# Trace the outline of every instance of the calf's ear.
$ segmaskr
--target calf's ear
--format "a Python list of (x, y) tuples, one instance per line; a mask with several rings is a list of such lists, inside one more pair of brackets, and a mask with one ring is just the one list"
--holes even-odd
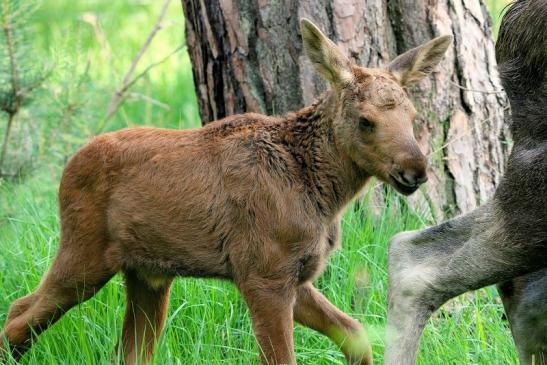
[(302, 18), (300, 21), (300, 26), (303, 42), (305, 52), (318, 72), (335, 86), (342, 86), (353, 81), (353, 75), (350, 61), (336, 45), (329, 39), (309, 20)]
[(451, 43), (453, 38), (451, 35), (445, 35), (431, 40), (396, 57), (388, 66), (388, 70), (392, 72), (402, 86), (407, 87), (416, 83), (428, 75), (441, 60)]

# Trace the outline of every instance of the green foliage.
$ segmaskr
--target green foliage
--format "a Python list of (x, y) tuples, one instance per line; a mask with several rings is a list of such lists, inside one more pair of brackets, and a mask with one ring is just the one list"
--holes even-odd
[[(130, 3), (101, 0), (78, 2), (66, 0), (50, 1), (38, 6), (31, 1), (0, 0), (3, 6), (0, 20), (10, 22), (16, 47), (16, 57), (21, 93), (13, 92), (10, 59), (5, 55), (7, 41), (0, 34), (0, 110), (13, 110), (13, 105), (26, 106), (13, 123), (10, 147), (6, 160), (12, 164), (18, 158), (23, 159), (27, 171), (45, 162), (62, 164), (73, 152), (100, 129), (105, 131), (140, 125), (176, 128), (187, 128), (200, 124), (193, 84), (190, 61), (186, 52), (179, 52), (148, 72), (132, 86), (118, 113), (104, 124), (109, 101), (120, 85), (124, 74), (153, 26), (160, 8), (153, 1), (142, 1)], [(136, 73), (143, 71), (146, 67), (161, 60), (184, 43), (182, 10), (179, 3), (172, 1), (163, 28), (154, 39), (151, 46), (138, 65)], [(0, 133), (5, 134), (8, 118), (6, 113), (0, 117)], [(20, 94), (20, 100), (15, 103), (13, 97)], [(21, 169), (17, 168), (15, 172), (21, 174)]]
[(6, 113), (16, 113), (19, 108), (29, 103), (31, 95), (30, 91), (36, 89), (43, 81), (45, 72), (32, 58), (28, 57), (29, 52), (28, 41), (30, 36), (28, 26), (29, 19), (34, 10), (35, 4), (31, 1), (1, 0), (0, 7), (0, 101), (0, 109)]
[[(0, 110), (6, 118), (6, 122), (3, 128), (3, 138), (0, 145), (0, 176), (16, 175), (22, 168), (25, 162), (15, 161), (14, 155), (8, 156), (8, 149), (10, 142), (10, 136), (16, 122), (17, 117), (21, 110), (31, 101), (31, 96), (35, 95), (35, 90), (40, 87), (47, 75), (47, 70), (29, 57), (29, 49), (27, 45), (29, 34), (27, 27), (29, 16), (33, 11), (34, 2), (30, 1), (23, 2), (16, 0), (2, 0), (0, 5)], [(16, 174), (10, 171), (16, 170)]]
[[(37, 47), (63, 55), (63, 59), (69, 64), (77, 56), (79, 61), (75, 67), (75, 71), (81, 73), (87, 68), (89, 77), (93, 82), (95, 105), (95, 118), (86, 122), (89, 126), (97, 124), (105, 116), (109, 100), (120, 84), (133, 59), (151, 30), (160, 10), (161, 2), (145, 0), (127, 2), (106, 0), (80, 1), (59, 0), (48, 2), (38, 9), (35, 24), (36, 29), (40, 36), (36, 43)], [(153, 69), (132, 88), (130, 96), (113, 120), (106, 125), (105, 130), (114, 130), (128, 126), (145, 125), (175, 128), (187, 128), (199, 125), (199, 118), (193, 84), (191, 66), (187, 52), (179, 52), (157, 67)], [(137, 68), (137, 73), (149, 65), (160, 60), (184, 43), (184, 24), (180, 2), (171, 1), (163, 28), (157, 35)]]

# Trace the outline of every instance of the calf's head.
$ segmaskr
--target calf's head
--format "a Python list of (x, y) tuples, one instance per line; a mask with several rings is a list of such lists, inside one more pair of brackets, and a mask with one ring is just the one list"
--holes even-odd
[(304, 48), (308, 56), (316, 68), (331, 84), (338, 99), (338, 108), (333, 113), (333, 127), (337, 144), (360, 168), (395, 187), (397, 191), (406, 195), (412, 193), (427, 180), (426, 171), (426, 159), (420, 150), (413, 133), (413, 122), (416, 112), (404, 89), (425, 77), (439, 63), (452, 40), (451, 36), (438, 37), (395, 58), (386, 69), (369, 69), (352, 64), (336, 45), (331, 41), (310, 21), (302, 18), (301, 26)]

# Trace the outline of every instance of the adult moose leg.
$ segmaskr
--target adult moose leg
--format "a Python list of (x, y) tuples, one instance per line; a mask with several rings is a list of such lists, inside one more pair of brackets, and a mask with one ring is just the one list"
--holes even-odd
[(512, 334), (518, 350), (521, 364), (526, 365), (547, 365), (547, 268), (543, 269), (527, 275), (518, 277), (498, 285), (498, 290), (502, 299), (504, 306), (510, 325)]
[(294, 319), (303, 325), (311, 328), (331, 338), (341, 349), (350, 365), (372, 365), (372, 351), (365, 332), (362, 325), (357, 321), (338, 309), (332, 304), (310, 283), (305, 283), (297, 288), (296, 302), (294, 308)]
[(155, 345), (161, 333), (165, 319), (168, 305), (169, 294), (172, 278), (163, 278), (153, 281), (133, 271), (125, 271), (124, 273), (126, 286), (127, 298), (125, 319), (123, 324), (122, 337), (123, 354), (126, 364), (131, 365), (136, 363), (143, 364), (148, 362), (152, 354)]
[(535, 267), (530, 264), (530, 255), (540, 255), (540, 252), (531, 252), (507, 241), (507, 232), (494, 201), (466, 215), (446, 222), (437, 226), (417, 232), (405, 232), (393, 237), (389, 253), (389, 274), (390, 278), (388, 320), (385, 364), (394, 365), (414, 364), (420, 335), (430, 315), (447, 300), (467, 291), (476, 289), (536, 270), (543, 265), (540, 258)]

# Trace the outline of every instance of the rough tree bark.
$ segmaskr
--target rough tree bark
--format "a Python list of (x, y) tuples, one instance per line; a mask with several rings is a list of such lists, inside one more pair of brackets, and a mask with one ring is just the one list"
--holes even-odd
[(279, 1), (257, 0), (182, 0), (186, 18), (186, 36), (203, 123), (235, 113), (250, 111), (272, 114), (282, 114), (312, 102), (327, 86), (314, 70), (303, 53), (298, 23), (300, 17), (310, 18), (357, 63), (368, 68), (386, 65), (393, 57), (436, 36), (454, 34), (454, 44), (434, 75), (409, 92), (420, 114), (417, 124), (416, 133), (423, 150), (429, 156), (430, 170), (426, 196), (417, 194), (418, 203), (432, 202), (438, 217), (471, 210), (491, 196), (501, 176), (507, 151), (502, 123), (506, 102), (498, 80), (489, 14), (480, 0), (360, 0), (287, 0)]

